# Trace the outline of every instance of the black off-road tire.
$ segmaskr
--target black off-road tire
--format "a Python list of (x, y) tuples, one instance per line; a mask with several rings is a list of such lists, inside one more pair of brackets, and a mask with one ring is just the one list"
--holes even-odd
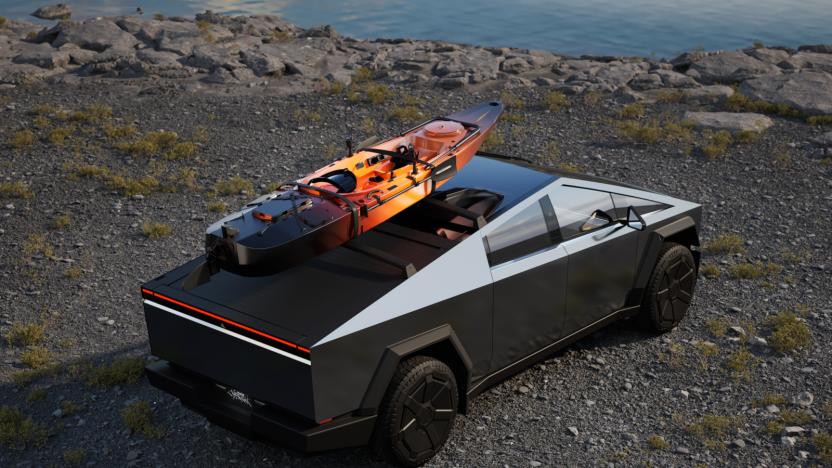
[(401, 465), (411, 467), (420, 466), (436, 454), (444, 445), (451, 431), (458, 406), (457, 382), (451, 369), (441, 361), (425, 356), (416, 356), (403, 361), (399, 366), (387, 390), (380, 409), (373, 438), (373, 447), (378, 454), (386, 459)]
[(660, 252), (655, 266), (646, 288), (640, 313), (641, 323), (647, 329), (656, 333), (665, 333), (676, 327), (686, 314), (692, 299), (697, 278), (697, 267), (690, 249), (675, 243), (669, 242), (664, 244)]

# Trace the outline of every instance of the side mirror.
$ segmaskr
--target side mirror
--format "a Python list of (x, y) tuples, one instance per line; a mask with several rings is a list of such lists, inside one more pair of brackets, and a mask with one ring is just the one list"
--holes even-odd
[(598, 228), (606, 226), (614, 223), (613, 219), (606, 213), (601, 210), (597, 210), (592, 213), (589, 219), (582, 224), (580, 228), (580, 232), (586, 232), (594, 230)]
[(637, 213), (633, 206), (629, 206), (627, 213), (626, 225), (634, 229), (639, 231), (643, 231), (646, 227), (646, 223), (641, 215)]

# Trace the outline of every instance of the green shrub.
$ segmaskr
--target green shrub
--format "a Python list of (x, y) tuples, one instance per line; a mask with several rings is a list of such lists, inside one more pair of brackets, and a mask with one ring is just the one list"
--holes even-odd
[(699, 268), (699, 272), (705, 277), (711, 279), (718, 278), (721, 274), (721, 272), (717, 265), (711, 264), (701, 264)]
[(31, 130), (26, 129), (15, 132), (8, 143), (16, 150), (22, 150), (27, 148), (33, 145), (37, 140), (35, 134)]
[(215, 183), (214, 190), (221, 195), (238, 195), (244, 192), (249, 193), (253, 192), (253, 183), (239, 176), (235, 176), (226, 180)]
[(756, 279), (767, 276), (777, 274), (782, 270), (782, 266), (771, 262), (766, 263), (758, 262), (753, 263), (742, 263), (730, 266), (729, 270), (731, 277), (735, 279)]
[(811, 116), (806, 119), (807, 123), (811, 125), (832, 125), (832, 115), (819, 115), (817, 116)]
[(52, 227), (55, 229), (62, 230), (70, 226), (71, 222), (70, 216), (66, 214), (62, 214), (55, 217), (52, 223)]
[(177, 143), (164, 155), (165, 159), (172, 160), (188, 158), (192, 156), (196, 153), (197, 147), (194, 143), (185, 141)]
[(8, 343), (13, 346), (32, 346), (41, 343), (44, 337), (45, 327), (45, 323), (41, 322), (31, 322), (27, 323), (19, 322), (13, 322), (11, 327), (6, 334), (5, 338)]
[(87, 454), (85, 449), (80, 448), (78, 449), (68, 449), (63, 452), (63, 459), (66, 464), (72, 466), (81, 466), (86, 459)]
[(391, 109), (391, 117), (396, 120), (406, 123), (414, 123), (422, 120), (426, 117), (416, 106), (396, 106)]
[(43, 368), (50, 364), (52, 359), (52, 354), (47, 348), (40, 346), (33, 346), (22, 352), (20, 358), (21, 362), (25, 365), (33, 369), (38, 369)]
[(647, 438), (648, 445), (655, 450), (664, 450), (669, 447), (669, 443), (663, 437), (659, 435), (654, 434)]
[(521, 98), (517, 96), (509, 90), (503, 90), (500, 94), (500, 100), (503, 104), (506, 109), (513, 110), (522, 110), (525, 106), (525, 101)]
[(566, 95), (561, 92), (557, 91), (552, 91), (547, 93), (544, 99), (544, 107), (552, 112), (557, 112), (566, 107), (569, 107), (570, 103)]
[(83, 375), (85, 381), (88, 386), (106, 387), (118, 385), (131, 384), (135, 383), (140, 379), (144, 372), (144, 360), (140, 357), (127, 357), (117, 359), (108, 364), (103, 364), (96, 367), (90, 367), (82, 369), (79, 373)]
[(741, 236), (734, 234), (724, 234), (718, 236), (711, 241), (705, 243), (704, 248), (707, 252), (717, 254), (727, 254), (740, 253), (744, 252), (743, 244), (744, 242)]
[(751, 379), (753, 371), (759, 365), (760, 360), (745, 348), (742, 348), (730, 356), (725, 364), (731, 372), (734, 378), (748, 381)]
[(717, 157), (725, 154), (730, 146), (733, 142), (733, 138), (730, 132), (724, 130), (709, 134), (709, 142), (702, 149), (703, 154), (710, 159), (714, 159)]
[(634, 103), (623, 106), (619, 113), (620, 117), (628, 119), (633, 119), (640, 118), (644, 117), (646, 113), (646, 109), (644, 103)]
[(150, 239), (158, 239), (169, 236), (172, 232), (172, 228), (168, 224), (157, 222), (149, 221), (145, 221), (142, 225), (142, 231), (145, 236)]
[(367, 87), (366, 94), (369, 101), (373, 104), (381, 104), (387, 101), (392, 94), (388, 86), (381, 84), (374, 84)]
[(784, 310), (769, 318), (768, 322), (772, 329), (771, 335), (769, 341), (772, 347), (777, 351), (781, 353), (788, 353), (808, 346), (812, 340), (812, 334), (810, 328), (805, 322), (798, 318), (796, 314), (788, 310)]
[(214, 202), (210, 202), (207, 206), (208, 210), (212, 212), (219, 212), (219, 213), (227, 211), (228, 207), (227, 203), (226, 203), (222, 201), (212, 201)]
[(139, 434), (149, 438), (161, 438), (164, 434), (164, 430), (160, 427), (154, 424), (152, 411), (149, 404), (145, 401), (137, 401), (125, 407), (121, 412), (122, 419), (125, 425), (131, 432)]
[(12, 198), (25, 199), (32, 198), (33, 194), (28, 185), (20, 181), (15, 182), (6, 182), (0, 183), (0, 197), (5, 198)]
[(22, 449), (30, 445), (42, 445), (48, 434), (47, 428), (44, 426), (35, 422), (29, 417), (20, 412), (18, 409), (5, 406), (0, 406), (0, 444), (8, 446), (12, 448)]
[(816, 451), (818, 459), (825, 464), (832, 464), (832, 435), (826, 432), (819, 432), (813, 436), (812, 441)]

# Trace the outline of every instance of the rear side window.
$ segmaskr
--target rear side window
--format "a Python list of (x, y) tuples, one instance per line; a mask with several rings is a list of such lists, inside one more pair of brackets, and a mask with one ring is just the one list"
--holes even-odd
[(643, 216), (647, 214), (663, 210), (669, 208), (669, 205), (645, 199), (635, 197), (616, 194), (612, 194), (612, 197), (615, 208), (616, 218), (625, 218), (627, 215), (628, 206), (633, 206), (635, 210), (638, 214)]
[(601, 210), (613, 217), (615, 210), (610, 194), (606, 192), (567, 186), (557, 187), (553, 192), (552, 202), (557, 216), (557, 222), (560, 226), (560, 235), (564, 241), (581, 234), (580, 228), (591, 216), (597, 210)]
[(548, 195), (523, 210), (507, 221), (484, 239), (490, 265), (494, 266), (547, 248), (557, 243), (556, 235), (557, 229), (554, 211)]

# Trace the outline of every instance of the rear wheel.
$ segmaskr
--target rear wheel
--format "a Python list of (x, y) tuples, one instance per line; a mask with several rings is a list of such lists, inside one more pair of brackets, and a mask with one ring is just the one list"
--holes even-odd
[(660, 333), (668, 332), (677, 326), (686, 314), (691, 302), (697, 277), (696, 266), (692, 253), (687, 247), (673, 243), (666, 243), (660, 251), (656, 265), (647, 286), (640, 313), (643, 325), (652, 331)]
[(419, 466), (435, 455), (444, 445), (450, 433), (457, 410), (458, 402), (457, 384), (452, 370), (445, 364), (433, 358), (422, 356), (417, 356), (406, 360), (400, 364), (391, 382), (381, 406), (374, 436), (373, 445), (377, 452), (386, 458), (405, 466)]

